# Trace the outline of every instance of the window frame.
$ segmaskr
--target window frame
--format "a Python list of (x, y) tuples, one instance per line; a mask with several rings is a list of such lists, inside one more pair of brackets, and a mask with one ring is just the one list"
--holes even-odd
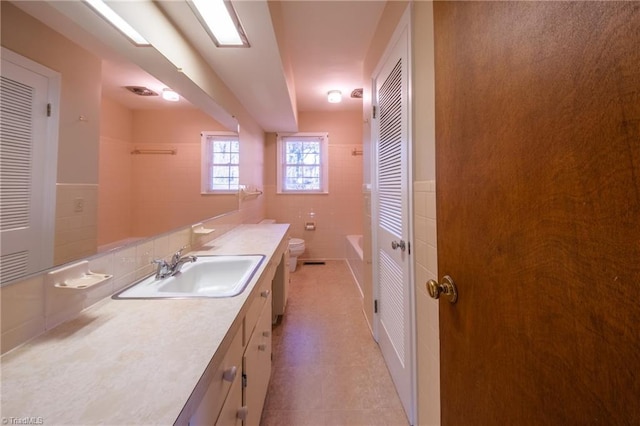
[[(278, 133), (277, 136), (277, 194), (329, 194), (329, 163), (328, 146), (329, 144), (328, 133), (312, 132), (299, 132), (297, 133)], [(319, 167), (320, 177), (320, 190), (288, 190), (284, 188), (284, 180), (286, 176), (284, 171), (288, 163), (286, 161), (286, 152), (285, 148), (287, 140), (297, 138), (320, 138), (320, 163)]]
[[(217, 131), (203, 131), (201, 134), (201, 195), (220, 194), (233, 194), (238, 192), (241, 188), (240, 181), (240, 165), (241, 149), (239, 135), (233, 132)], [(238, 170), (238, 187), (226, 189), (213, 189), (209, 186), (212, 181), (213, 154), (213, 145), (216, 140), (220, 141), (234, 140), (238, 142), (238, 163), (229, 163), (237, 166)]]

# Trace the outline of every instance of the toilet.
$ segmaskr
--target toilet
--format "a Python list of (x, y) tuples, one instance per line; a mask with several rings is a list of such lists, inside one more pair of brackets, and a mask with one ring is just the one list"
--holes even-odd
[(305, 242), (303, 239), (295, 238), (291, 238), (289, 241), (289, 248), (290, 258), (289, 256), (290, 264), (290, 272), (294, 272), (296, 270), (297, 262), (297, 258), (304, 253), (305, 249)]
[[(304, 253), (305, 249), (305, 240), (298, 238), (290, 238), (288, 246), (289, 252), (289, 268), (290, 272), (294, 272), (296, 270), (298, 257)], [(265, 219), (260, 222), (260, 224), (274, 224), (277, 222), (272, 219)]]

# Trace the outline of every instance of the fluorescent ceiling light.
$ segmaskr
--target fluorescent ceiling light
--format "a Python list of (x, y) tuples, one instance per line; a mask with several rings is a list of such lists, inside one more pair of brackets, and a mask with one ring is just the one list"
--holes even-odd
[(203, 25), (218, 47), (249, 47), (249, 43), (238, 18), (230, 2), (223, 0), (191, 0), (189, 3)]
[(91, 6), (98, 13), (127, 37), (137, 46), (150, 46), (151, 44), (130, 25), (107, 5), (103, 0), (85, 0), (85, 2)]
[(328, 92), (328, 102), (331, 103), (340, 103), (342, 99), (342, 96), (341, 91), (337, 90), (333, 90)]
[(165, 100), (169, 101), (176, 102), (180, 100), (180, 97), (178, 93), (167, 88), (164, 88), (162, 92), (162, 98)]

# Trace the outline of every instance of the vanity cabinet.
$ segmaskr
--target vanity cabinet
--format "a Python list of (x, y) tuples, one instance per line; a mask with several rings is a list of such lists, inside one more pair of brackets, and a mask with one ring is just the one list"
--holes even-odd
[(272, 283), (282, 256), (274, 256), (274, 260), (268, 264), (257, 284), (256, 294), (252, 299), (239, 329), (236, 333), (221, 365), (216, 368), (215, 373), (202, 401), (189, 421), (190, 426), (214, 425), (219, 426), (259, 426), (270, 378), (272, 345), (271, 339), (272, 317)]
[(245, 426), (258, 426), (260, 422), (263, 407), (268, 387), (271, 371), (271, 355), (272, 351), (271, 330), (272, 325), (271, 321), (272, 303), (270, 292), (266, 299), (261, 313), (258, 318), (257, 322), (252, 335), (248, 342), (243, 359), (243, 379), (245, 388), (244, 390), (243, 403), (248, 409), (247, 417), (244, 423)]

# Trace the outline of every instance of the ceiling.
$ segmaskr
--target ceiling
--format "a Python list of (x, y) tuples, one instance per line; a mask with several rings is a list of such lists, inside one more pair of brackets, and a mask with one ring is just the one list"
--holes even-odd
[[(364, 59), (385, 4), (383, 1), (284, 1), (282, 7), (284, 30), (293, 70), (299, 111), (312, 111), (354, 109), (362, 109), (361, 99), (353, 99), (349, 97), (352, 90), (363, 87), (362, 70)], [(334, 89), (341, 90), (343, 95), (343, 102), (339, 104), (328, 104), (327, 99), (327, 92)]]
[[(363, 60), (384, 7), (385, 1), (347, 1), (301, 0), (294, 1), (236, 0), (233, 4), (250, 42), (251, 48), (217, 48), (196, 19), (186, 1), (176, 0), (148, 2), (110, 2), (111, 6), (146, 37), (162, 55), (155, 55), (139, 50), (135, 51), (123, 37), (80, 2), (47, 2), (35, 1), (15, 2), (19, 7), (76, 42), (104, 58), (103, 94), (133, 109), (164, 107), (168, 104), (157, 97), (139, 97), (122, 88), (128, 85), (143, 85), (157, 92), (170, 85), (195, 105), (207, 111), (216, 111), (215, 107), (205, 108), (212, 99), (203, 99), (202, 94), (206, 89), (186, 87), (185, 79), (169, 78), (168, 69), (175, 71), (176, 63), (168, 68), (166, 62), (174, 55), (154, 43), (153, 31), (159, 32), (161, 21), (166, 21), (172, 31), (179, 35), (215, 73), (265, 131), (297, 131), (297, 111), (329, 111), (362, 109), (362, 100), (349, 97), (352, 90), (363, 87), (362, 74)], [(339, 104), (329, 104), (326, 97), (328, 90), (342, 90), (344, 100)], [(183, 100), (177, 106), (189, 106), (190, 102)]]

